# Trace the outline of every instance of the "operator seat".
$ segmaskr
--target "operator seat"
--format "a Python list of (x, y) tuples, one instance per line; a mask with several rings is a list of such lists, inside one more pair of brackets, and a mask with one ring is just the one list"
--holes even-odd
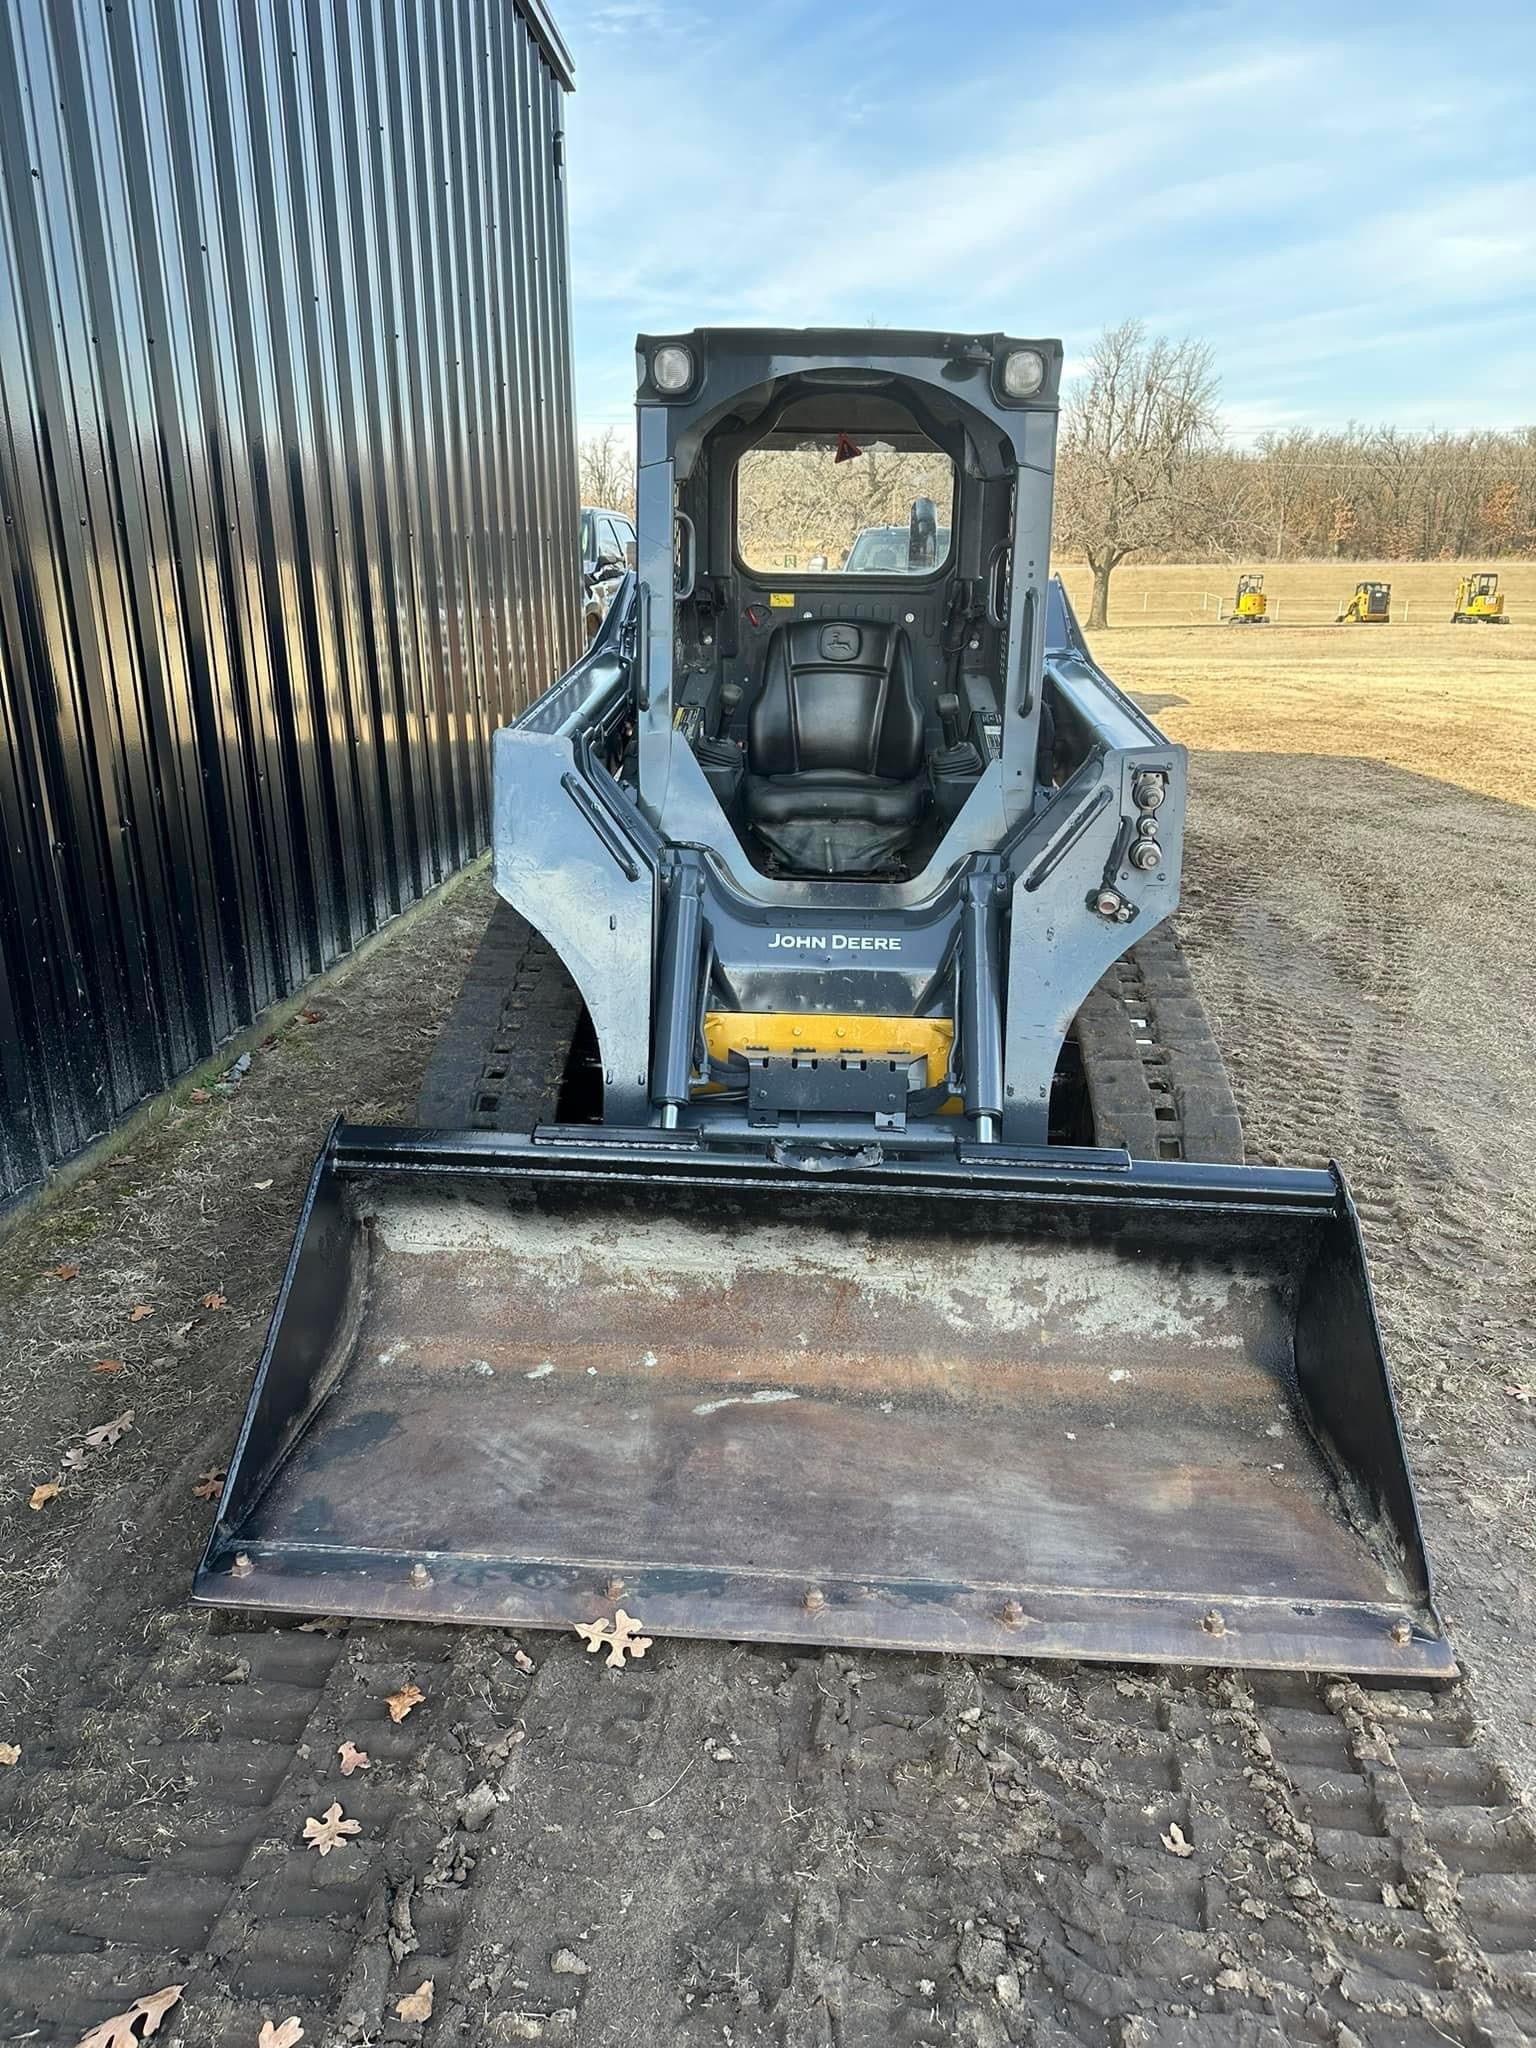
[(744, 799), (747, 817), (763, 842), (789, 865), (803, 872), (834, 874), (868, 872), (892, 861), (913, 834), (929, 802), (923, 714), (914, 690), (910, 643), (902, 627), (888, 623), (808, 620), (780, 626), (767, 644), (763, 684), (749, 711)]

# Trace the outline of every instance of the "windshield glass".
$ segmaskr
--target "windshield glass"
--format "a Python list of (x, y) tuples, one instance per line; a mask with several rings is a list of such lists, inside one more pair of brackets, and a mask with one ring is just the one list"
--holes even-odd
[(949, 552), (954, 486), (953, 467), (937, 448), (897, 449), (875, 439), (861, 444), (847, 435), (805, 440), (794, 446), (753, 448), (742, 457), (737, 470), (737, 549), (749, 570), (806, 574), (930, 575), (944, 564)]

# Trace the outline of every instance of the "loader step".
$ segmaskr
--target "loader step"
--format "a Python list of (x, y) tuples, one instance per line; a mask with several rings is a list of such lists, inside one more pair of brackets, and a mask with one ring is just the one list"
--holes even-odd
[[(1096, 1143), (1127, 1148), (1133, 1158), (1241, 1163), (1244, 1156), (1241, 1122), (1220, 1052), (1172, 922), (1162, 924), (1112, 967), (1081, 1008), (1064, 1058), (1077, 1047)], [(553, 950), (510, 905), (498, 901), (466, 975), (461, 993), (432, 1053), (418, 1098), (417, 1123), (434, 1128), (526, 1131), (561, 1117), (572, 1086), (571, 1063), (582, 1054), (583, 1013), (579, 993)], [(601, 1083), (577, 1075), (587, 1094), (600, 1107)]]

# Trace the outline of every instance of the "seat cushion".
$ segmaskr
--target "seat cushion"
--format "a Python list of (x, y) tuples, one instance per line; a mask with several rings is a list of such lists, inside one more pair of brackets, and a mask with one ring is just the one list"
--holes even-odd
[(916, 821), (925, 807), (928, 791), (925, 778), (903, 781), (825, 771), (805, 771), (797, 775), (778, 777), (748, 776), (744, 786), (748, 814), (756, 823), (771, 824), (800, 819), (854, 818), (893, 825)]

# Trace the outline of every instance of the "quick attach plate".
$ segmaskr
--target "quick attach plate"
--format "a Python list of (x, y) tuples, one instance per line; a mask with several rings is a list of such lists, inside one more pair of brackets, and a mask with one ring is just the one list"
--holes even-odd
[(771, 1127), (778, 1125), (782, 1116), (813, 1112), (871, 1116), (876, 1130), (904, 1131), (914, 1067), (924, 1067), (927, 1062), (826, 1055), (764, 1056), (748, 1061), (748, 1117), (752, 1126)]

